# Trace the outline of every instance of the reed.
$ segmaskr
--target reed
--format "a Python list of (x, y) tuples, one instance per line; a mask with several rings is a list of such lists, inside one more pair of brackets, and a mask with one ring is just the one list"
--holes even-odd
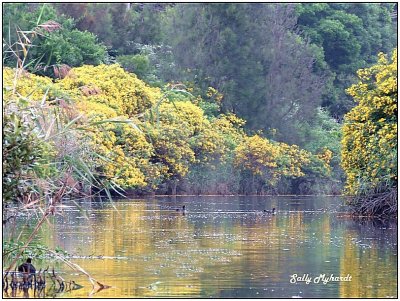
[[(29, 51), (34, 45), (35, 38), (59, 29), (60, 25), (52, 20), (39, 25), (40, 17), (38, 23), (32, 31), (22, 31), (17, 29), (17, 42), (3, 45), (3, 55), (14, 55), (17, 61), (12, 88), (8, 91), (7, 97), (3, 97), (3, 127), (4, 131), (3, 150), (3, 187), (5, 188), (3, 208), (3, 226), (13, 222), (17, 219), (20, 212), (34, 209), (38, 220), (28, 239), (16, 249), (8, 250), (3, 248), (3, 257), (12, 253), (14, 257), (5, 271), (12, 271), (22, 254), (31, 245), (44, 222), (50, 222), (49, 217), (58, 213), (63, 201), (68, 198), (83, 212), (76, 200), (80, 198), (92, 198), (104, 192), (111, 199), (110, 190), (123, 192), (114, 182), (108, 180), (100, 173), (96, 171), (96, 162), (107, 159), (98, 154), (90, 144), (90, 134), (94, 127), (102, 128), (106, 123), (131, 123), (131, 120), (104, 120), (100, 122), (87, 119), (75, 109), (74, 103), (66, 97), (57, 97), (49, 101), (49, 89), (41, 99), (35, 99), (35, 90), (27, 96), (20, 95), (17, 88), (19, 80), (29, 75), (26, 68), (38, 62), (27, 62)], [(61, 254), (53, 252), (59, 260), (76, 270), (86, 275), (93, 286), (94, 292), (108, 287), (93, 278), (90, 274)], [(67, 66), (43, 66), (36, 65), (35, 68), (54, 68), (60, 74), (68, 71)], [(20, 238), (20, 233), (11, 238)]]

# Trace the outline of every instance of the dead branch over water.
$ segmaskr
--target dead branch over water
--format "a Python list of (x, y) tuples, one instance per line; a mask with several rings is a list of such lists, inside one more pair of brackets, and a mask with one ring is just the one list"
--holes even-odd
[(351, 213), (355, 216), (363, 216), (385, 218), (393, 218), (397, 216), (397, 204), (398, 188), (394, 187), (382, 192), (378, 192), (371, 194), (358, 196), (353, 199), (350, 204), (352, 212)]

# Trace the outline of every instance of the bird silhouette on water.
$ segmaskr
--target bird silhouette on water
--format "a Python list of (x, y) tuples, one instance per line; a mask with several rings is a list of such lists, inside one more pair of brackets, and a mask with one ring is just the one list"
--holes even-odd
[(181, 209), (179, 208), (176, 209), (177, 212), (185, 212), (185, 205), (183, 205)]
[(272, 208), (272, 210), (265, 210), (265, 208), (263, 212), (269, 214), (276, 214), (276, 208)]
[(31, 258), (27, 258), (26, 262), (22, 264), (18, 267), (18, 271), (21, 272), (29, 273), (30, 274), (34, 274), (36, 271), (35, 267), (32, 264), (32, 260)]

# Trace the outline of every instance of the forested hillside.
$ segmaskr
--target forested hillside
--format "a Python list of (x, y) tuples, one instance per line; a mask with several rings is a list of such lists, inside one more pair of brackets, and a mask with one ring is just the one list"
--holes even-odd
[(309, 137), (304, 137), (302, 126), (313, 122), (318, 106), (326, 108), (331, 116), (339, 120), (354, 104), (344, 90), (356, 81), (355, 72), (374, 63), (379, 52), (390, 53), (397, 43), (396, 25), (391, 16), (394, 11), (394, 4), (352, 3), (344, 4), (330, 3), (285, 5), (263, 4), (136, 4), (77, 3), (73, 4), (11, 4), (5, 6), (3, 21), (3, 36), (15, 36), (15, 25), (24, 30), (31, 30), (40, 15), (42, 21), (53, 20), (61, 24), (63, 28), (42, 43), (32, 55), (46, 65), (66, 64), (72, 67), (88, 64), (96, 64), (116, 61), (148, 83), (158, 85), (171, 81), (188, 81), (205, 91), (211, 85), (224, 95), (222, 102), (224, 111), (231, 111), (248, 120), (247, 128), (256, 130), (263, 129), (266, 135), (275, 135), (281, 140), (306, 146)]
[[(397, 3), (90, 3), (4, 2), (3, 6), (2, 127), (2, 152), (3, 296), (15, 298), (277, 298), (397, 298), (398, 117)], [(321, 274), (321, 267), (328, 267), (329, 274)]]
[[(30, 73), (47, 78), (32, 77), (27, 86), (35, 86), (37, 81), (47, 81), (46, 85), (39, 85), (40, 97), (68, 100), (76, 105), (76, 110), (98, 121), (118, 117), (129, 118), (141, 132), (120, 124), (108, 125), (108, 129), (90, 134), (99, 155), (111, 159), (113, 163), (94, 163), (95, 170), (121, 187), (141, 192), (199, 193), (339, 193), (346, 177), (340, 166), (340, 146), (342, 117), (356, 105), (346, 89), (357, 82), (357, 70), (375, 65), (379, 52), (390, 54), (397, 44), (397, 5), (388, 3), (320, 3), (276, 4), (254, 3), (215, 4), (97, 3), (8, 3), (3, 6), (3, 34), (5, 45), (3, 65), (11, 68), (22, 67)], [(12, 70), (6, 68), (4, 80), (13, 91), (30, 99), (31, 91), (25, 90), (26, 94), (12, 87)]]

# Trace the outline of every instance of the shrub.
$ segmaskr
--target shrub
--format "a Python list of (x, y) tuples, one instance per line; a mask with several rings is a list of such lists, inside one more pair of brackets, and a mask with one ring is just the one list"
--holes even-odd
[(345, 192), (351, 195), (368, 193), (383, 185), (389, 188), (397, 185), (397, 50), (394, 50), (390, 61), (384, 54), (380, 53), (377, 64), (367, 69), (362, 69), (357, 72), (360, 82), (350, 87), (347, 91), (354, 99), (359, 104), (345, 115), (342, 144), (342, 165), (347, 177)]

